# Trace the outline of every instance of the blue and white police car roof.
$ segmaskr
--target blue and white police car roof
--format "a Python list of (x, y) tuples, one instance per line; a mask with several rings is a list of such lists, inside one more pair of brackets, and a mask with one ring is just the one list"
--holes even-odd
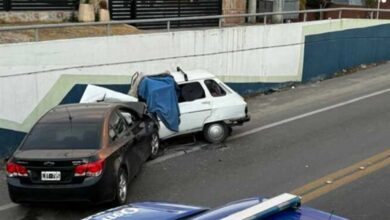
[(301, 197), (285, 193), (270, 199), (264, 199), (259, 197), (246, 199), (230, 203), (222, 207), (211, 210), (206, 208), (191, 206), (167, 203), (151, 202), (135, 203), (119, 207), (85, 218), (84, 220), (153, 220), (157, 219), (162, 220), (176, 220), (180, 219), (205, 220), (252, 220), (256, 219), (279, 220), (346, 220), (344, 218), (318, 210), (306, 207), (300, 207), (301, 203)]

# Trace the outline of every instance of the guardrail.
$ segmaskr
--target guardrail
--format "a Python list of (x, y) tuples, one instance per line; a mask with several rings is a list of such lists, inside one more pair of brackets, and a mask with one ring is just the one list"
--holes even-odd
[[(326, 12), (338, 12), (338, 19), (341, 19), (343, 11), (355, 11), (370, 12), (368, 19), (377, 19), (379, 18), (379, 13), (382, 12), (389, 13), (390, 9), (359, 8), (331, 8), (329, 9), (316, 9), (310, 10), (292, 11), (274, 12), (258, 13), (248, 14), (226, 15), (201, 16), (193, 17), (172, 18), (150, 19), (128, 20), (101, 22), (72, 23), (55, 24), (33, 25), (23, 26), (1, 27), (0, 32), (13, 31), (34, 30), (35, 36), (35, 41), (39, 41), (39, 30), (43, 29), (52, 28), (76, 27), (91, 26), (106, 26), (106, 36), (111, 36), (111, 26), (121, 24), (140, 24), (145, 23), (166, 22), (166, 30), (169, 31), (171, 30), (171, 23), (177, 21), (200, 20), (215, 19), (219, 19), (219, 27), (222, 28), (223, 26), (223, 20), (229, 18), (234, 18), (263, 17), (263, 24), (267, 26), (267, 18), (274, 15), (303, 14), (303, 22), (307, 22), (307, 14), (311, 13)], [(374, 18), (374, 13), (376, 12), (377, 16)]]

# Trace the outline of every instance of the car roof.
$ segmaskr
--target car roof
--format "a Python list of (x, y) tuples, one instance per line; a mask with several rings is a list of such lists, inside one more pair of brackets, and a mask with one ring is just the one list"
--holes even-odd
[(54, 123), (69, 122), (70, 118), (74, 122), (99, 122), (103, 120), (105, 113), (118, 106), (118, 104), (112, 103), (87, 103), (85, 104), (76, 104), (60, 105), (53, 108), (42, 117), (39, 121), (39, 123)]
[[(105, 211), (97, 214), (88, 219), (94, 220), (101, 219), (104, 217), (116, 216), (117, 212), (123, 215), (117, 218), (123, 220), (141, 220), (155, 220), (153, 219), (170, 220), (189, 219), (198, 220), (209, 220), (222, 219), (236, 213), (259, 204), (267, 200), (263, 197), (253, 197), (229, 203), (220, 207), (209, 210), (206, 208), (168, 203), (152, 202), (148, 202), (134, 203)], [(269, 216), (264, 219), (267, 220), (327, 220), (331, 218), (333, 220), (345, 220), (345, 218), (329, 213), (323, 212), (319, 210), (307, 207), (302, 207), (298, 208), (289, 208)], [(134, 208), (133, 212), (127, 214), (125, 211), (128, 208)]]
[[(185, 71), (188, 77), (188, 81), (194, 81), (204, 79), (216, 78), (216, 76), (204, 70), (191, 70), (189, 71)], [(185, 82), (184, 74), (180, 72), (171, 72), (170, 74), (172, 75), (177, 83)]]

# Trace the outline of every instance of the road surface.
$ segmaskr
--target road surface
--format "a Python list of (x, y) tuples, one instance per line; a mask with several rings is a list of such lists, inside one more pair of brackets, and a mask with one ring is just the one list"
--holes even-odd
[[(137, 178), (131, 183), (129, 201), (167, 201), (214, 207), (235, 200), (258, 195), (273, 196), (286, 192), (297, 192), (303, 194), (304, 204), (316, 208), (352, 219), (390, 219), (390, 73), (390, 64), (384, 64), (379, 66), (363, 70), (357, 73), (281, 91), (268, 95), (262, 95), (248, 98), (249, 108), (252, 115), (252, 121), (246, 125), (235, 129), (231, 138), (222, 145), (205, 145), (201, 142), (196, 145), (190, 145), (172, 149), (152, 163), (146, 164)], [(108, 208), (107, 205), (97, 207), (60, 205), (16, 205), (11, 203), (7, 194), (4, 172), (0, 172), (0, 219), (78, 219)]]

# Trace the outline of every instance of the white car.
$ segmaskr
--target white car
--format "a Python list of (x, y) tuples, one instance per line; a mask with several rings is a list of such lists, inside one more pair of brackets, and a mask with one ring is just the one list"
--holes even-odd
[[(213, 75), (203, 70), (180, 72), (172, 72), (170, 73), (178, 84), (180, 91), (178, 95), (179, 100), (180, 120), (179, 131), (175, 132), (170, 130), (159, 120), (160, 127), (159, 132), (159, 139), (164, 140), (175, 136), (203, 131), (205, 139), (209, 142), (214, 143), (218, 143), (222, 142), (227, 138), (231, 131), (233, 126), (242, 124), (250, 120), (246, 103), (242, 97)], [(80, 103), (86, 103), (104, 101), (119, 101), (128, 102), (139, 101), (134, 97), (104, 88), (92, 85), (88, 85), (81, 99)]]
[(196, 70), (198, 71), (174, 72), (170, 73), (174, 78), (180, 88), (179, 101), (180, 116), (181, 122), (179, 126), (179, 132), (174, 132), (165, 127), (160, 121), (159, 135), (162, 140), (179, 135), (203, 131), (204, 136), (207, 141), (213, 143), (219, 143), (224, 141), (228, 136), (231, 131), (231, 126), (240, 125), (250, 120), (248, 112), (247, 104), (242, 97), (213, 75), (204, 70)]

